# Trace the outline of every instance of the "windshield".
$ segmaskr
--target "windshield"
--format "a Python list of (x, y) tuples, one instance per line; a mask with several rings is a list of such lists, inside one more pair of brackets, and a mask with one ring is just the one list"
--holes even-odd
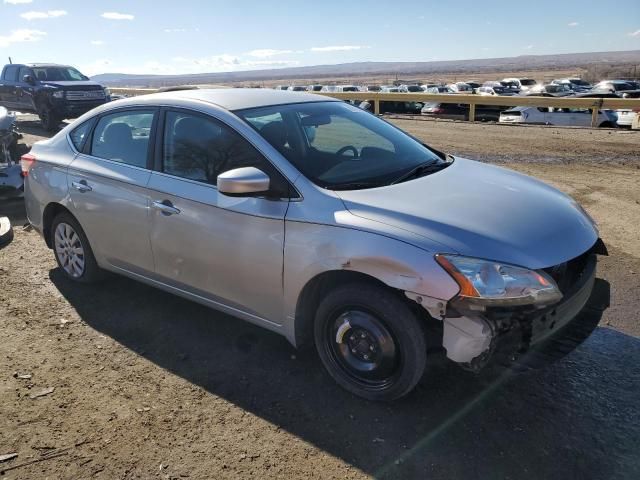
[(388, 123), (367, 112), (342, 102), (319, 102), (313, 103), (290, 104), (243, 110), (236, 113), (262, 135), (267, 141), (308, 178), (319, 186), (330, 189), (355, 189), (387, 185), (418, 166), (427, 163), (440, 164), (444, 161), (428, 148)]
[(89, 79), (73, 67), (33, 67), (32, 69), (37, 80), (42, 81), (85, 81)]
[(520, 80), (521, 85), (526, 86), (532, 86), (536, 84), (536, 81), (532, 79), (524, 79)]

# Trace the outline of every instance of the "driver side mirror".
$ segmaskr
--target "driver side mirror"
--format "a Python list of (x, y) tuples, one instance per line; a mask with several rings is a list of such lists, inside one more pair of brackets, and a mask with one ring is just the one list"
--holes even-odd
[(241, 197), (254, 195), (268, 192), (270, 188), (270, 179), (268, 175), (258, 168), (252, 167), (244, 167), (227, 171), (217, 176), (217, 188), (220, 193), (230, 196), (237, 196)]
[(35, 83), (34, 78), (30, 75), (28, 74), (23, 76), (23, 82), (27, 83), (31, 85), (34, 85)]

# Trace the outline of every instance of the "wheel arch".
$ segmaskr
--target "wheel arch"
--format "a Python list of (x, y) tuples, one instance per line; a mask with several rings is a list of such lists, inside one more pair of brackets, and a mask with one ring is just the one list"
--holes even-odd
[(44, 208), (43, 215), (42, 234), (45, 240), (46, 244), (50, 249), (53, 248), (51, 237), (51, 228), (54, 218), (61, 213), (67, 213), (77, 220), (77, 219), (70, 210), (63, 205), (59, 203), (55, 202), (51, 202)]
[(302, 289), (297, 299), (294, 324), (295, 332), (295, 345), (299, 348), (308, 346), (313, 344), (313, 329), (315, 313), (324, 295), (333, 289), (346, 284), (359, 282), (376, 285), (398, 293), (399, 298), (411, 305), (412, 303), (402, 294), (400, 290), (389, 285), (369, 274), (358, 271), (348, 270), (329, 270), (318, 274), (309, 280)]

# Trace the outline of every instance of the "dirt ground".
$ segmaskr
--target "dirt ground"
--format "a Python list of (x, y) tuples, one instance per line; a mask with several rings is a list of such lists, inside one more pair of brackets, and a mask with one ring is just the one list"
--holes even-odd
[[(314, 352), (297, 352), (282, 338), (236, 319), (115, 275), (97, 286), (80, 286), (66, 281), (55, 267), (53, 256), (37, 233), (17, 228), (15, 241), (0, 251), (0, 455), (16, 452), (18, 457), (0, 463), (0, 474), (11, 479), (283, 478), (576, 479), (640, 479), (640, 411), (637, 406), (640, 389), (640, 240), (640, 132), (508, 126), (398, 120), (396, 124), (438, 148), (483, 161), (496, 161), (549, 182), (577, 198), (597, 221), (611, 255), (601, 260), (600, 275), (612, 284), (612, 304), (595, 333), (571, 355), (542, 371), (492, 380), (467, 373), (434, 357), (422, 382), (410, 397), (392, 404), (367, 403), (344, 392), (324, 373)], [(8, 213), (18, 225), (25, 220), (20, 201), (0, 201), (0, 215)], [(28, 144), (43, 134), (29, 119), (20, 122)]]

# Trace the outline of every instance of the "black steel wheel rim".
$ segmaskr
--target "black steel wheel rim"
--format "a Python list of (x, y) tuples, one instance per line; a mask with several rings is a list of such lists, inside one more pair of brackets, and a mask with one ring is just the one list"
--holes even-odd
[(325, 348), (331, 362), (337, 368), (352, 381), (364, 388), (376, 390), (385, 388), (393, 384), (400, 369), (401, 357), (397, 342), (389, 329), (379, 317), (372, 313), (360, 308), (348, 308), (335, 313), (327, 323), (325, 334)]

